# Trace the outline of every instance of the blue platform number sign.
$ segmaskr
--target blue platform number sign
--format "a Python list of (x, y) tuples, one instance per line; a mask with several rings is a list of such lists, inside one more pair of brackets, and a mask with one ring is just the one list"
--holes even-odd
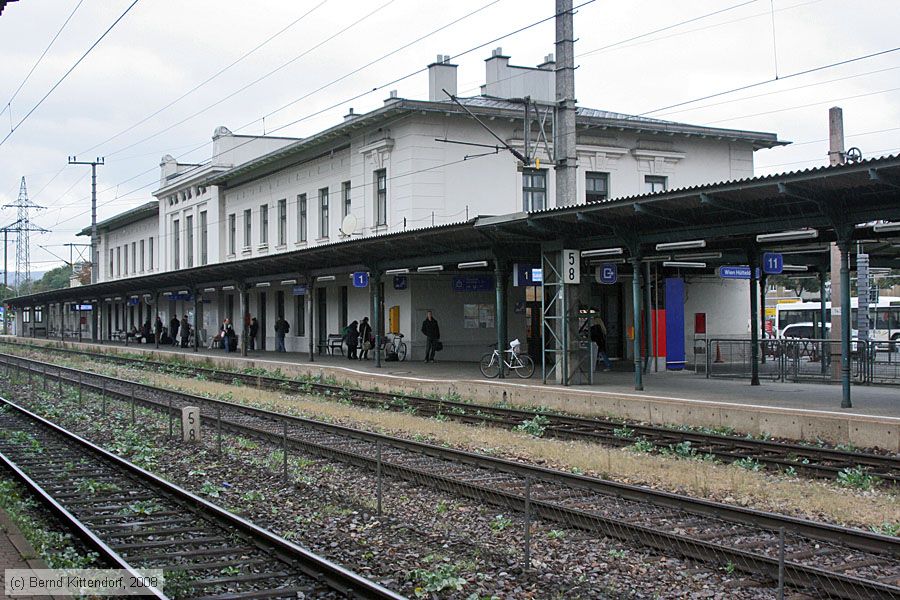
[(353, 282), (353, 286), (357, 288), (364, 288), (368, 287), (369, 281), (369, 276), (368, 272), (354, 272), (352, 276)]
[(779, 253), (774, 253), (768, 252), (763, 254), (763, 272), (767, 274), (781, 274), (783, 270), (783, 255)]
[(617, 269), (618, 265), (615, 263), (603, 263), (598, 265), (596, 273), (598, 283), (610, 285), (617, 283)]

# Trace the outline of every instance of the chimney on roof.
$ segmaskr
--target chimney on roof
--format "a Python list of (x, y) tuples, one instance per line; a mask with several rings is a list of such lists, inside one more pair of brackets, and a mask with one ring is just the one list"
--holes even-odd
[(447, 95), (443, 90), (454, 96), (457, 94), (457, 65), (450, 63), (450, 56), (438, 54), (435, 63), (428, 65), (429, 87), (429, 101), (444, 101), (448, 99)]
[(398, 92), (395, 88), (394, 90), (390, 90), (388, 98), (384, 100), (384, 103), (387, 104), (393, 102), (399, 101)]
[(555, 62), (554, 53), (549, 53), (551, 54), (546, 55), (543, 63), (539, 64), (538, 67), (539, 69), (550, 70), (554, 70), (555, 66)]
[(348, 112), (343, 118), (345, 122), (350, 121), (358, 117), (361, 116), (355, 113), (354, 114), (354, 110), (351, 106), (348, 110)]

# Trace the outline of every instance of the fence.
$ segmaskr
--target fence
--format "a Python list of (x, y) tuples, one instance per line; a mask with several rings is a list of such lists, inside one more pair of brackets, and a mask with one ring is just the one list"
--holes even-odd
[[(784, 338), (759, 340), (758, 371), (760, 379), (785, 382), (822, 381), (833, 381), (835, 369), (840, 369), (841, 345), (839, 341), (819, 339)], [(851, 359), (851, 381), (858, 384), (900, 384), (900, 342), (871, 341), (855, 338), (850, 341)], [(705, 363), (698, 361), (697, 368), (699, 372), (705, 372), (706, 377), (750, 378), (752, 368), (752, 342), (748, 339), (713, 338), (705, 341)]]

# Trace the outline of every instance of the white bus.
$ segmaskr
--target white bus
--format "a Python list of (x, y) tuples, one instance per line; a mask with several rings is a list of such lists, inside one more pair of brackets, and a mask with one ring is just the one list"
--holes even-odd
[[(872, 339), (876, 341), (900, 341), (900, 297), (892, 297), (886, 296), (879, 299), (877, 304), (869, 304), (870, 317), (868, 321)], [(776, 307), (776, 319), (775, 326), (778, 338), (783, 337), (784, 330), (787, 326), (800, 323), (807, 324), (812, 324), (815, 337), (822, 337), (820, 324), (821, 304), (817, 302), (779, 303)], [(851, 328), (855, 331), (858, 327), (858, 301), (857, 297), (851, 297)], [(830, 323), (831, 315), (831, 302), (826, 302), (826, 321)]]

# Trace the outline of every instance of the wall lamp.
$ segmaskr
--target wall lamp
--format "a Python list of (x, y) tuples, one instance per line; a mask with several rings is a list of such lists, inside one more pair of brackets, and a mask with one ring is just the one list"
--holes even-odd
[(387, 269), (385, 272), (386, 276), (387, 275), (406, 274), (410, 272), (411, 271), (407, 268), (398, 268), (396, 269)]
[(212, 288), (204, 288), (203, 291), (205, 293), (212, 293), (216, 292), (216, 288), (214, 287), (210, 287)]
[(581, 252), (581, 257), (586, 258), (592, 257), (611, 256), (618, 256), (623, 254), (624, 250), (622, 247), (616, 247), (614, 248), (606, 248), (602, 249), (586, 250)]
[(459, 263), (457, 266), (458, 269), (483, 268), (488, 266), (488, 261), (473, 261), (471, 262), (467, 262)]
[(225, 291), (233, 291), (235, 290), (235, 286), (233, 285), (225, 285), (227, 286), (223, 286), (222, 290)]
[(674, 258), (677, 260), (695, 260), (718, 259), (722, 259), (723, 253), (721, 252), (707, 252), (703, 253), (697, 253), (676, 255)]
[(665, 267), (682, 268), (700, 268), (698, 269), (706, 268), (707, 264), (704, 262), (673, 261), (665, 261), (661, 264)]
[(272, 286), (270, 282), (260, 282), (255, 284), (254, 283), (254, 287), (260, 288), (264, 288)]
[(782, 266), (782, 272), (807, 272), (809, 269), (809, 267), (805, 265), (788, 265), (786, 264)]
[(443, 271), (444, 268), (443, 265), (433, 265), (429, 266), (417, 267), (417, 272), (436, 272)]
[(285, 280), (281, 280), (280, 285), (285, 286), (290, 285), (294, 285), (297, 283), (297, 279), (289, 279)]
[(335, 281), (336, 277), (333, 275), (328, 275), (324, 276), (320, 276), (316, 277), (316, 282), (322, 282)]
[(873, 227), (873, 231), (878, 233), (889, 232), (896, 232), (900, 231), (900, 222), (883, 222), (881, 223), (876, 223)]
[(686, 241), (662, 243), (658, 243), (655, 247), (657, 251), (676, 250), (687, 249), (706, 248), (706, 240), (692, 240), (690, 241)]
[(756, 242), (771, 242), (810, 239), (814, 239), (818, 237), (818, 231), (814, 229), (806, 229), (802, 230), (796, 230), (779, 232), (767, 234), (760, 234), (756, 236)]

